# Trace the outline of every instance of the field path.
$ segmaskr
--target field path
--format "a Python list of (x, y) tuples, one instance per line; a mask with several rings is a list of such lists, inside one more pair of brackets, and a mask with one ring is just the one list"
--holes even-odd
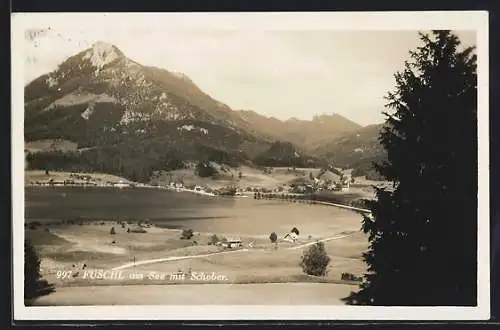
[(333, 240), (340, 239), (354, 235), (352, 234), (346, 234), (344, 235), (339, 235), (326, 238), (317, 240), (310, 242), (294, 246), (288, 248), (289, 250), (293, 250), (302, 248), (313, 245), (319, 242), (325, 242)]
[[(237, 250), (216, 252), (207, 254), (194, 255), (184, 256), (173, 256), (164, 258), (150, 259), (128, 263), (114, 268), (111, 270), (121, 270), (137, 266), (164, 262), (181, 260), (188, 259), (203, 258), (223, 254), (252, 251), (246, 248)], [(343, 235), (338, 235), (322, 239), (286, 248), (292, 250), (298, 249), (313, 245), (319, 242), (326, 242), (332, 240), (340, 239), (354, 235), (352, 234), (345, 234)], [(256, 251), (257, 249), (252, 250)]]
[(120, 270), (136, 266), (148, 264), (159, 263), (163, 262), (180, 260), (187, 259), (203, 258), (209, 256), (223, 254), (239, 252), (248, 251), (248, 249), (241, 249), (239, 250), (225, 251), (206, 254), (197, 255), (179, 256), (175, 256), (163, 258), (154, 259), (150, 259), (128, 263), (114, 268), (111, 270)]

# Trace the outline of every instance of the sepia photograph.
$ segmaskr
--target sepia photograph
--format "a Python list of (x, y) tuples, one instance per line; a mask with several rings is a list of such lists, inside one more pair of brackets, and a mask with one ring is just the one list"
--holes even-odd
[(484, 12), (339, 12), (335, 13), (108, 13), (17, 13), (12, 16), (12, 83), (14, 314), (21, 319), (489, 319), (488, 13)]

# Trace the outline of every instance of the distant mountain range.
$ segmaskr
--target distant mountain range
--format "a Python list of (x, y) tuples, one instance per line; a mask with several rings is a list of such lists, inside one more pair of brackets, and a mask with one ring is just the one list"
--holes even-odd
[(272, 117), (267, 117), (250, 110), (240, 110), (239, 112), (243, 119), (249, 123), (262, 133), (269, 135), (276, 139), (290, 142), (306, 150), (312, 150), (331, 140), (362, 128), (362, 126), (347, 119), (338, 114), (326, 115), (315, 115), (312, 120), (301, 120), (294, 118), (282, 121)]
[(341, 137), (330, 140), (310, 151), (312, 155), (315, 155), (324, 159), (328, 162), (334, 164), (339, 167), (346, 168), (354, 168), (354, 175), (365, 175), (369, 178), (374, 179), (381, 179), (380, 175), (373, 168), (372, 162), (380, 162), (386, 159), (386, 153), (379, 141), (379, 134), (384, 124), (376, 124), (367, 126), (345, 135)]
[(346, 163), (353, 163), (356, 157), (376, 154), (379, 150), (372, 140), (366, 147), (366, 153), (359, 153), (353, 149), (362, 148), (358, 144), (338, 142), (357, 132), (365, 134), (361, 126), (337, 114), (316, 116), (310, 121), (293, 119), (282, 121), (260, 115), (252, 111), (235, 111), (206, 94), (186, 75), (154, 67), (144, 66), (128, 58), (115, 46), (98, 41), (89, 48), (67, 59), (54, 71), (37, 78), (25, 87), (25, 142), (53, 139), (62, 139), (77, 143), (78, 150), (61, 152), (38, 152), (30, 155), (30, 166), (38, 168), (94, 170), (123, 175), (132, 179), (146, 180), (153, 170), (182, 167), (185, 162), (207, 160), (230, 164), (252, 163), (270, 166), (274, 163), (302, 166), (313, 166), (323, 162), (326, 156)]

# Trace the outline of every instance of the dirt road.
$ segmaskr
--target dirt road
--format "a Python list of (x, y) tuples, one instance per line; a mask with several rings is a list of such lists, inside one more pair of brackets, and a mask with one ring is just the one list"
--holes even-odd
[[(143, 260), (135, 262), (125, 264), (114, 268), (111, 270), (121, 270), (137, 266), (164, 262), (181, 260), (185, 259), (189, 259), (202, 258), (222, 254), (242, 252), (247, 252), (252, 250), (249, 249), (238, 249), (240, 250), (226, 251), (200, 255), (180, 256), (175, 256), (163, 258), (151, 259)], [(327, 241), (339, 239), (351, 236), (353, 234), (347, 234), (343, 235), (339, 235), (317, 240), (310, 242), (286, 248), (292, 250), (303, 248), (317, 243), (318, 242), (327, 242)]]
[(137, 266), (149, 264), (180, 260), (187, 259), (203, 258), (215, 255), (231, 253), (248, 251), (248, 249), (239, 249), (241, 250), (225, 251), (199, 255), (179, 256), (175, 256), (163, 258), (142, 260), (136, 262), (128, 263), (114, 268), (111, 270), (121, 270)]

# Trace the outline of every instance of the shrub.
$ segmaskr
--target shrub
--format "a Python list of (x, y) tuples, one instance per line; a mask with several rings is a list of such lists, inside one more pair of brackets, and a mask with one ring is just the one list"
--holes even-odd
[(41, 277), (40, 272), (40, 260), (37, 254), (35, 249), (29, 240), (25, 240), (24, 245), (24, 277), (25, 275), (24, 284), (24, 298), (30, 298), (36, 296), (37, 292), (37, 287), (38, 281)]
[(218, 239), (217, 234), (216, 236), (215, 234), (211, 236), (209, 240), (209, 244), (208, 242), (209, 245), (214, 245), (219, 242), (219, 237)]
[(323, 242), (318, 242), (311, 246), (303, 255), (301, 259), (300, 265), (305, 273), (309, 275), (320, 276), (326, 275), (327, 271), (327, 267), (330, 261), (330, 259), (327, 254)]
[(362, 277), (358, 277), (351, 273), (345, 272), (341, 274), (341, 280), (354, 281), (362, 281)]
[(271, 233), (269, 238), (272, 243), (275, 243), (277, 240), (277, 234), (274, 232)]
[(217, 170), (208, 162), (204, 161), (200, 161), (196, 166), (195, 170), (199, 177), (212, 177), (217, 174)]
[(191, 229), (185, 229), (182, 231), (181, 238), (182, 239), (191, 239), (193, 235), (193, 230)]

